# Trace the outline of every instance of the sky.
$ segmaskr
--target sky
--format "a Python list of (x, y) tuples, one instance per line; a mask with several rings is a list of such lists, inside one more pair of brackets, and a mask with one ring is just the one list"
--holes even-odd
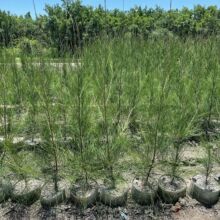
[[(53, 5), (57, 4), (61, 4), (61, 0), (0, 0), (0, 10), (3, 10), (11, 12), (11, 14), (23, 15), (30, 11), (33, 16), (34, 16), (34, 12), (33, 1), (35, 1), (36, 8), (37, 14), (43, 14), (45, 13), (44, 8), (45, 8), (45, 4)], [(170, 0), (124, 0), (124, 9), (127, 10), (135, 6), (138, 6), (145, 7), (145, 6), (154, 8), (156, 6), (160, 6), (160, 7), (165, 9), (169, 9), (169, 4)], [(217, 5), (219, 9), (220, 7), (220, 0), (173, 0), (172, 8), (176, 8), (180, 9), (185, 6), (189, 8), (193, 8), (193, 6), (199, 4), (205, 6), (213, 5)], [(107, 7), (108, 9), (112, 9), (117, 8), (122, 10), (123, 8), (123, 0), (106, 0), (107, 2)], [(104, 5), (104, 0), (82, 0), (83, 5), (89, 5), (95, 7), (99, 5)]]

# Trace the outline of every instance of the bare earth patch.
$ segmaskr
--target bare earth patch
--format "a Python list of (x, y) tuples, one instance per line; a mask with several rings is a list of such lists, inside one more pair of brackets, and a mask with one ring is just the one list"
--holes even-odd
[(195, 200), (189, 197), (187, 197), (181, 200), (186, 202), (186, 204), (185, 205), (180, 202), (179, 210), (174, 208), (175, 206), (176, 208), (179, 204), (176, 204), (171, 210), (173, 211), (172, 218), (172, 219), (177, 220), (219, 220), (220, 218), (220, 202), (211, 208), (206, 208), (199, 203)]

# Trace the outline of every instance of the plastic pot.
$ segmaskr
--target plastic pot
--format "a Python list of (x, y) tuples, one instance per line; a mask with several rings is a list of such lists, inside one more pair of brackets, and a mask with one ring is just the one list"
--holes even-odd
[(41, 193), (43, 183), (37, 180), (30, 180), (26, 183), (28, 184), (25, 184), (25, 181), (21, 181), (16, 184), (12, 193), (12, 197), (11, 195), (12, 201), (25, 205), (29, 206), (31, 205), (38, 200), (39, 200)]
[(75, 184), (70, 188), (70, 199), (76, 206), (86, 208), (91, 206), (96, 203), (96, 202), (98, 198), (98, 188), (96, 184), (91, 182), (89, 182), (86, 186), (84, 182), (79, 182)]
[(219, 199), (220, 189), (219, 185), (212, 175), (208, 181), (208, 185), (205, 184), (205, 175), (197, 175), (192, 178), (192, 179), (189, 191), (189, 194), (198, 201), (204, 205), (208, 207), (210, 207), (217, 203)]
[(57, 192), (56, 192), (47, 193), (47, 195), (41, 196), (40, 202), (42, 207), (46, 209), (53, 207), (62, 203), (66, 200), (66, 196), (65, 189), (64, 189), (62, 190), (61, 190)]
[(13, 187), (11, 183), (5, 180), (0, 180), (0, 203), (7, 201), (11, 196), (12, 195)]
[(100, 200), (102, 203), (111, 207), (116, 207), (123, 206), (126, 204), (127, 200), (128, 192), (129, 190), (127, 184), (123, 183), (116, 185), (116, 187), (111, 189), (111, 188), (106, 187), (102, 187), (100, 190)]
[(179, 177), (174, 177), (173, 182), (172, 181), (172, 176), (168, 175), (164, 175), (160, 177), (158, 181), (158, 193), (163, 202), (171, 204), (176, 203), (181, 197), (185, 197), (186, 193), (187, 186), (185, 180)]
[(150, 178), (148, 182), (148, 184), (144, 184), (144, 183), (143, 179), (139, 178), (135, 178), (132, 184), (131, 194), (134, 201), (139, 204), (142, 205), (149, 205), (154, 204), (154, 202), (157, 196), (158, 184), (158, 182), (154, 179)]

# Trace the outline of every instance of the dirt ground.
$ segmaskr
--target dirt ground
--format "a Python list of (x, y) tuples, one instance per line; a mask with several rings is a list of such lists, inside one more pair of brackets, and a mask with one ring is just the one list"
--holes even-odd
[(168, 205), (160, 203), (156, 204), (155, 208), (144, 206), (140, 206), (134, 203), (130, 198), (126, 207), (115, 208), (111, 208), (98, 203), (94, 207), (84, 210), (80, 210), (70, 204), (64, 204), (56, 208), (48, 210), (43, 210), (38, 202), (29, 207), (27, 207), (9, 202), (2, 205), (0, 209), (0, 219), (3, 220), (9, 219), (11, 220), (15, 220), (50, 219), (50, 220), (55, 219), (61, 220), (65, 219), (74, 220), (91, 220), (106, 219), (111, 220), (115, 219), (128, 220), (141, 220), (150, 219), (173, 220), (220, 220), (220, 203), (209, 209), (204, 207), (196, 201), (189, 197), (185, 197), (187, 198), (182, 199), (175, 205)]
[[(181, 199), (174, 205), (168, 204), (164, 204), (160, 201), (152, 207), (138, 205), (131, 199), (129, 194), (127, 205), (124, 207), (112, 208), (105, 206), (98, 202), (92, 207), (85, 210), (80, 210), (70, 203), (63, 204), (58, 207), (47, 210), (42, 209), (39, 201), (28, 207), (10, 202), (5, 203), (0, 205), (0, 220), (34, 220), (47, 219), (52, 220), (54, 219), (63, 220), (67, 219), (72, 220), (93, 220), (104, 219), (111, 220), (115, 219), (124, 220), (146, 220), (150, 219), (173, 220), (220, 220), (220, 202), (211, 208), (206, 208), (198, 202), (187, 195), (185, 198)], [(183, 156), (181, 175), (185, 180), (189, 186), (192, 176), (200, 173), (203, 171), (203, 167), (200, 162), (205, 153), (203, 148), (195, 144), (191, 145), (186, 146)], [(220, 174), (220, 169), (216, 163), (213, 169), (213, 174)], [(159, 176), (164, 171), (155, 170), (153, 175)], [(127, 176), (126, 174), (128, 182), (132, 182), (133, 174)]]

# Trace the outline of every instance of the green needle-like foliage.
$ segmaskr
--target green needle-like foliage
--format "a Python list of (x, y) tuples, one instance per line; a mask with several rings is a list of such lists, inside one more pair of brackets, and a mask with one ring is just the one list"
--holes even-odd
[[(36, 167), (39, 157), (42, 162), (39, 166), (50, 175), (50, 179), (54, 181), (55, 192), (59, 190), (59, 180), (63, 175), (63, 169), (72, 180), (81, 177), (87, 182), (94, 177), (104, 176), (113, 188), (117, 185), (121, 171), (130, 172), (125, 161), (129, 161), (131, 168), (138, 172), (142, 169), (145, 179), (145, 184), (149, 183), (157, 164), (165, 161), (169, 166), (169, 173), (173, 178), (179, 174), (181, 158), (186, 142), (194, 138), (203, 136), (202, 144), (207, 150), (207, 159), (205, 163), (207, 181), (212, 170), (213, 158), (212, 149), (209, 145), (217, 135), (217, 126), (219, 119), (220, 66), (219, 57), (220, 46), (219, 39), (212, 37), (201, 39), (185, 38), (187, 39), (150, 37), (148, 39), (138, 38), (138, 30), (133, 26), (131, 31), (137, 37), (133, 38), (129, 35), (111, 38), (106, 35), (91, 42), (84, 43), (83, 48), (80, 40), (82, 36), (78, 36), (81, 26), (74, 24), (75, 30), (74, 34), (75, 41), (74, 45), (74, 57), (54, 59), (50, 58), (45, 59), (39, 54), (37, 58), (24, 56), (17, 59), (11, 50), (9, 55), (5, 49), (0, 50), (0, 137), (1, 151), (0, 155), (1, 165), (9, 166), (12, 172), (17, 174), (19, 178), (26, 178), (33, 176), (31, 167)], [(63, 39), (57, 39), (60, 43), (59, 48), (60, 54), (65, 54), (66, 46), (61, 44)], [(32, 139), (28, 146), (35, 146), (35, 151), (30, 155), (26, 151), (33, 151), (25, 144)], [(76, 12), (74, 7), (65, 9), (72, 11)], [(106, 32), (111, 27), (106, 27)], [(33, 140), (39, 140), (38, 144)], [(173, 11), (168, 15), (173, 15)]]
[(40, 84), (38, 89), (38, 93), (40, 98), (41, 114), (42, 112), (43, 120), (41, 126), (41, 134), (42, 142), (45, 153), (47, 164), (51, 170), (52, 178), (54, 182), (54, 189), (56, 192), (59, 190), (58, 186), (59, 174), (60, 164), (60, 160), (62, 153), (62, 149), (58, 140), (59, 140), (61, 136), (60, 127), (57, 123), (58, 114), (57, 107), (58, 106), (57, 99), (57, 92), (56, 87), (57, 85), (56, 76), (46, 63), (41, 63), (41, 67)]

